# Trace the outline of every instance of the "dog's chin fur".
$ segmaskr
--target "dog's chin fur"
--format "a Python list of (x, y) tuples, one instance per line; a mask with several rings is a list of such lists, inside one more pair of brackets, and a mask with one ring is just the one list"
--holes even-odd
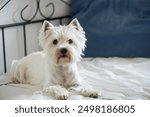
[(60, 65), (67, 65), (71, 64), (71, 57), (69, 56), (65, 56), (67, 57), (58, 57), (57, 60), (57, 64)]
[[(16, 81), (22, 83), (39, 84), (44, 87), (43, 88), (43, 93), (53, 96), (56, 99), (67, 99), (70, 90), (74, 90), (85, 96), (96, 97), (98, 96), (98, 92), (94, 90), (85, 89), (82, 87), (76, 87), (81, 85), (79, 81), (80, 77), (77, 67), (76, 62), (80, 60), (83, 53), (82, 53), (85, 47), (86, 38), (85, 37), (85, 33), (83, 29), (80, 25), (77, 19), (73, 19), (69, 25), (65, 26), (54, 27), (52, 24), (47, 21), (44, 22), (42, 27), (40, 31), (39, 40), (39, 42), (43, 49), (43, 51), (39, 52), (35, 52), (27, 56), (20, 60), (13, 62), (12, 65), (9, 77), (10, 78), (14, 81)], [(65, 52), (60, 51), (63, 48), (65, 48)]]
[(70, 52), (66, 52), (68, 53), (66, 55), (62, 55), (59, 50), (57, 50), (56, 54), (56, 58), (55, 61), (56, 59), (56, 64), (59, 65), (68, 65), (72, 63), (72, 58)]

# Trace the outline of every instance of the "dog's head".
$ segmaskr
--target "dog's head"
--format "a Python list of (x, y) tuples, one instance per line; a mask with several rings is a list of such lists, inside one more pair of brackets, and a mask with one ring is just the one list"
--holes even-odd
[(83, 29), (79, 23), (77, 19), (73, 19), (67, 26), (63, 26), (55, 27), (49, 22), (48, 21), (44, 21), (43, 25), (40, 31), (39, 40), (39, 42), (43, 49), (47, 54), (51, 62), (52, 62), (58, 65), (63, 65), (72, 63), (77, 61), (80, 60), (82, 53), (83, 55), (83, 51), (85, 48), (85, 44), (86, 40), (85, 33)]

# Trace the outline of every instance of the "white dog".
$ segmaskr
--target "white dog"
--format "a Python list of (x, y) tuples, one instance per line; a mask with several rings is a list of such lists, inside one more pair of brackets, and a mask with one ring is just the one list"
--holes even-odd
[(85, 48), (85, 44), (86, 40), (85, 33), (83, 29), (80, 25), (77, 19), (73, 19), (69, 25), (65, 26), (54, 27), (50, 22), (46, 21), (44, 21), (43, 25), (40, 31), (39, 40), (40, 45), (43, 49), (43, 51), (37, 52), (35, 52), (29, 55), (18, 61), (14, 61), (11, 68), (10, 75), (13, 81), (16, 81), (22, 83), (39, 84), (43, 86), (43, 89), (45, 93), (50, 95), (54, 97), (56, 99), (67, 99), (69, 95), (69, 91), (73, 90), (79, 93), (84, 96), (87, 96), (97, 98), (98, 96), (98, 92), (92, 89), (87, 89), (81, 86), (80, 81), (79, 83), (80, 76), (76, 64), (81, 58), (82, 53)]

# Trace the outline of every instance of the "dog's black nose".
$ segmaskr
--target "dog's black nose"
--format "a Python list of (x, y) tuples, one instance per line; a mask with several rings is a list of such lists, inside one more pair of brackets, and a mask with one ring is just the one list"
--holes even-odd
[(61, 48), (61, 50), (60, 51), (62, 55), (63, 53), (63, 55), (67, 53), (67, 48)]

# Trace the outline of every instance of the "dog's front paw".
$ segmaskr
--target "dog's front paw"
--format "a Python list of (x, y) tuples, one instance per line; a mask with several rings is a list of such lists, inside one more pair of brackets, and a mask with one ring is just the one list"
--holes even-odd
[(54, 95), (55, 99), (60, 100), (67, 100), (68, 96), (69, 96), (69, 92), (65, 89), (62, 88), (61, 90), (57, 91)]
[(68, 96), (68, 94), (64, 94), (62, 95), (58, 95), (54, 97), (58, 100), (67, 100)]
[(82, 95), (86, 97), (98, 98), (98, 95), (100, 95), (100, 92), (97, 91), (92, 89), (82, 89), (81, 92)]
[(69, 93), (66, 89), (59, 86), (50, 86), (44, 90), (45, 93), (50, 95), (54, 97), (55, 99), (60, 100), (67, 100), (67, 99), (69, 95)]

